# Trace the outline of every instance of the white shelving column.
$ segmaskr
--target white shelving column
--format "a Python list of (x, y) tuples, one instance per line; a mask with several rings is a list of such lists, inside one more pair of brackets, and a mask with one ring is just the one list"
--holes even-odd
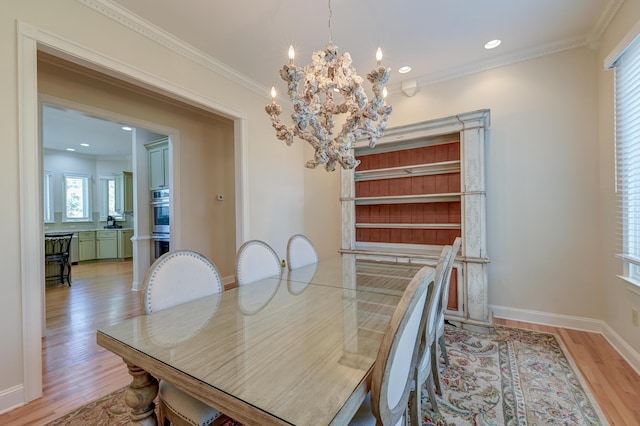
[[(415, 195), (412, 202), (425, 202), (429, 197), (433, 200), (444, 195), (459, 199), (461, 203), (461, 233), (463, 240), (461, 250), (456, 260), (456, 266), (461, 272), (458, 284), (458, 299), (461, 306), (458, 310), (448, 312), (448, 319), (466, 327), (491, 327), (492, 315), (488, 308), (488, 289), (487, 266), (489, 260), (486, 247), (486, 199), (484, 151), (490, 123), (490, 110), (480, 110), (447, 117), (388, 129), (372, 151), (394, 151), (394, 145), (413, 147), (433, 143), (434, 139), (447, 138), (458, 133), (460, 142), (460, 194)], [(341, 252), (365, 258), (431, 264), (435, 262), (442, 247), (431, 245), (356, 242), (356, 180), (362, 180), (399, 177), (399, 174), (428, 172), (431, 167), (435, 172), (446, 173), (458, 166), (452, 162), (422, 166), (418, 168), (410, 166), (371, 171), (342, 170), (341, 181), (342, 237)], [(373, 203), (379, 204), (383, 198), (388, 198), (389, 203), (407, 202), (400, 196), (374, 197)], [(358, 141), (356, 149), (366, 150), (367, 141)], [(363, 196), (357, 200), (359, 205), (366, 205), (370, 200)]]

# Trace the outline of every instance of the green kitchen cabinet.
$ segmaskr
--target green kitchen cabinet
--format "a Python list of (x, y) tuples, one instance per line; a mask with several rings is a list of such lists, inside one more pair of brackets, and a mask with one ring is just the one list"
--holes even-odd
[(79, 231), (78, 234), (78, 261), (92, 260), (96, 258), (96, 231)]
[(96, 238), (95, 242), (96, 252), (96, 259), (114, 259), (118, 257), (118, 246), (117, 242), (118, 238), (118, 230), (105, 230), (103, 231), (96, 231)]
[(126, 230), (118, 230), (118, 258), (122, 259), (133, 258), (133, 250), (131, 238), (135, 235), (133, 230), (128, 229)]
[(115, 210), (120, 214), (129, 213), (133, 212), (134, 203), (133, 192), (133, 173), (131, 172), (124, 171), (119, 173), (114, 174), (115, 182)]
[(169, 188), (169, 150), (168, 139), (165, 138), (146, 145), (148, 151), (149, 169), (149, 189), (153, 190), (154, 189)]

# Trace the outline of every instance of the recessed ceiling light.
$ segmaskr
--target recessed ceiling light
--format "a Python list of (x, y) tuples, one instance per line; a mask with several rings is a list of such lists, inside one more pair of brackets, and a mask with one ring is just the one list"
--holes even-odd
[(485, 49), (492, 49), (497, 47), (501, 44), (501, 40), (497, 39), (495, 39), (490, 41), (489, 41), (484, 45)]
[(124, 126), (123, 125), (122, 130), (129, 131), (133, 130), (132, 129), (132, 128), (128, 126)]
[(403, 66), (399, 68), (399, 72), (405, 74), (403, 73), (407, 73), (411, 71), (411, 67), (409, 66)]
[(88, 147), (91, 145), (87, 143), (81, 143), (80, 145), (84, 147)]
[(66, 148), (67, 151), (75, 151), (75, 149), (73, 148)]

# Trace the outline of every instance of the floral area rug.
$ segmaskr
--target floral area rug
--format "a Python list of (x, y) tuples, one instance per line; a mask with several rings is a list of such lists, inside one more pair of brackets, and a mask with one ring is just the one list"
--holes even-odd
[[(124, 396), (126, 387), (98, 399), (75, 410), (52, 422), (46, 424), (45, 426), (119, 426), (130, 425), (129, 410), (125, 403)], [(224, 415), (225, 419), (219, 418), (218, 426), (243, 426), (239, 423), (234, 421)], [(156, 399), (156, 416), (158, 403)]]
[(589, 390), (578, 370), (561, 346), (561, 342), (555, 335), (505, 327), (495, 327), (495, 334), (480, 334), (447, 326), (445, 332), (445, 338), (450, 365), (441, 364), (441, 381), (444, 394), (436, 399), (440, 414), (432, 414), (426, 391), (422, 393), (423, 425), (608, 425), (607, 421)]
[[(473, 425), (609, 425), (579, 372), (555, 335), (504, 327), (495, 327), (494, 334), (480, 334), (447, 326), (445, 335), (450, 363), (449, 367), (442, 364), (441, 373), (443, 396), (438, 398), (439, 415), (431, 412), (426, 389), (422, 394), (423, 420), (422, 425), (456, 426)], [(128, 409), (124, 402), (124, 388), (88, 404), (47, 425), (52, 426), (117, 426), (129, 424)], [(243, 426), (229, 418), (223, 426)]]

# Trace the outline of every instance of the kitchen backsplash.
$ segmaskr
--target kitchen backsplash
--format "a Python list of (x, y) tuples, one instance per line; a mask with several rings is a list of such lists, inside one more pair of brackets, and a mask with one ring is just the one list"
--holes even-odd
[[(44, 223), (44, 230), (48, 232), (55, 231), (88, 230), (103, 229), (106, 224), (107, 226), (106, 218), (101, 221), (99, 212), (93, 212), (93, 221), (81, 222), (62, 222), (62, 212), (54, 212), (54, 218), (55, 222)], [(125, 213), (122, 219), (117, 219), (116, 223), (124, 228), (133, 228), (133, 213)]]

